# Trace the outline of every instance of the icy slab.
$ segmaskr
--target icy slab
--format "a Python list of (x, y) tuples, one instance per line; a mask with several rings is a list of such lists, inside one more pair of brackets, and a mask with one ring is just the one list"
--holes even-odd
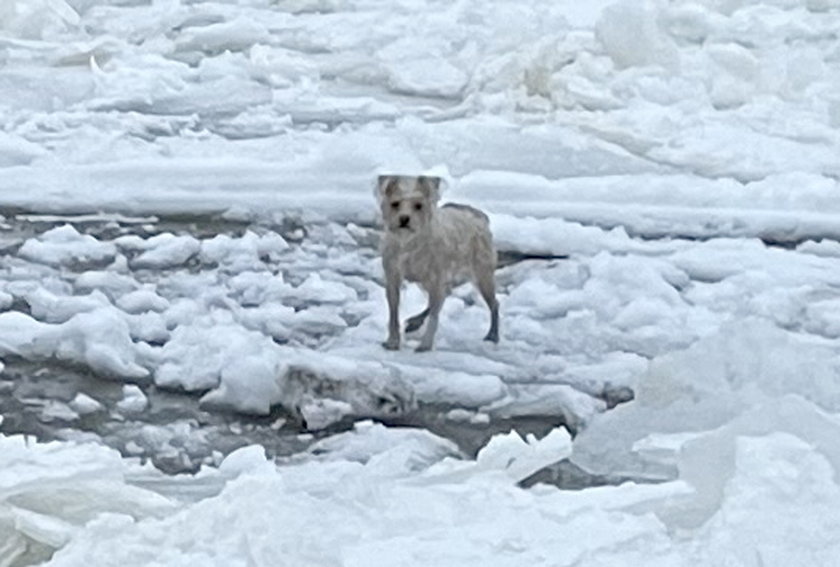
[[(789, 431), (809, 442), (818, 443), (826, 427), (811, 427), (805, 424), (831, 419), (824, 412), (837, 413), (840, 409), (840, 392), (834, 385), (838, 359), (831, 346), (821, 340), (783, 330), (764, 320), (748, 319), (724, 324), (717, 333), (700, 340), (684, 351), (678, 351), (655, 358), (639, 381), (634, 402), (596, 417), (576, 440), (574, 460), (590, 470), (661, 476), (673, 475), (679, 447), (668, 450), (660, 445), (654, 450), (645, 439), (653, 432), (678, 435), (702, 432), (726, 426), (761, 434), (777, 431)], [(801, 416), (773, 419), (762, 417), (793, 412)]]
[(77, 445), (70, 443), (36, 443), (19, 436), (8, 437), (0, 435), (0, 534), (4, 535), (0, 543), (0, 554), (5, 564), (27, 564), (48, 559), (53, 550), (64, 546), (75, 537), (86, 523), (104, 514), (118, 514), (128, 517), (162, 516), (175, 508), (170, 501), (156, 494), (132, 487), (126, 483), (126, 473), (131, 469), (115, 451), (96, 445)]

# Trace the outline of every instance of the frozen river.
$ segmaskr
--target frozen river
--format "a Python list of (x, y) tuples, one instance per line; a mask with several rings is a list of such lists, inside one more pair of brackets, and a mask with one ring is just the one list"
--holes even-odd
[[(6, 417), (1, 431), (34, 435), (40, 439), (97, 440), (128, 456), (151, 460), (160, 469), (171, 473), (194, 472), (202, 465), (218, 465), (230, 451), (255, 443), (265, 446), (268, 456), (284, 457), (303, 451), (320, 438), (352, 426), (353, 420), (376, 418), (390, 425), (422, 427), (453, 440), (465, 454), (473, 455), (496, 433), (513, 429), (541, 434), (563, 424), (575, 432), (581, 421), (558, 407), (511, 415), (475, 415), (475, 408), (465, 409), (458, 399), (403, 400), (386, 407), (367, 406), (310, 429), (303, 415), (279, 404), (255, 415), (199, 402), (210, 387), (190, 391), (143, 377), (132, 379), (129, 387), (106, 369), (87, 367), (84, 360), (64, 359), (60, 353), (33, 360), (7, 352), (0, 410)], [(157, 311), (149, 297), (136, 296), (137, 289), (161, 289), (158, 305), (177, 302), (181, 295), (167, 286), (173, 274), (206, 275), (227, 290), (235, 278), (255, 268), (253, 263), (237, 269), (221, 269), (218, 263), (201, 256), (198, 248), (151, 269), (129, 258), (122, 273), (127, 293), (122, 296), (104, 281), (72, 297), (55, 296), (17, 274), (51, 271), (53, 289), (93, 277), (97, 267), (105, 267), (113, 258), (97, 261), (78, 255), (68, 256), (68, 263), (53, 271), (36, 258), (21, 258), (21, 249), (26, 241), (44, 240), (43, 234), (70, 226), (99, 244), (126, 241), (132, 237), (160, 240), (162, 234), (186, 235), (206, 244), (220, 240), (241, 241), (258, 233), (273, 234), (298, 252), (286, 251), (294, 263), (265, 255), (255, 263), (286, 279), (305, 283), (319, 263), (319, 253), (336, 243), (327, 239), (345, 227), (307, 226), (288, 218), (274, 226), (232, 221), (217, 217), (131, 218), (111, 215), (59, 216), (7, 211), (4, 238), (7, 261), (3, 288), (17, 293), (7, 306), (12, 311), (39, 317), (51, 310), (53, 323), (63, 323), (79, 313), (97, 310), (113, 300), (124, 309), (129, 296), (146, 300), (125, 317), (140, 316), (132, 338), (160, 347), (168, 341), (172, 325), (160, 324), (157, 336), (139, 336), (140, 325), (155, 328), (149, 321)], [(347, 330), (345, 325), (312, 325), (276, 333), (272, 338), (277, 344), (322, 348)], [(295, 313), (316, 310), (330, 300), (327, 288), (322, 295), (311, 293), (305, 298), (289, 296), (285, 302)], [(502, 252), (501, 263), (506, 271), (523, 262), (549, 267), (561, 260)], [(353, 246), (361, 257), (376, 256), (377, 230), (370, 230)], [(632, 390), (627, 386), (603, 390), (602, 402), (611, 406), (632, 398)], [(347, 275), (347, 280), (378, 280), (378, 270)], [(201, 313), (192, 313), (180, 323), (187, 325)], [(350, 326), (359, 325), (358, 319), (346, 315)], [(68, 310), (60, 317), (62, 303)]]
[[(834, 565), (840, 550), (840, 199), (840, 7), (832, 0), (514, 1), (356, 0), (0, 0), (0, 567), (107, 565), (325, 566), (426, 565), (745, 566)], [(485, 210), (502, 258), (497, 277), (502, 323), (499, 345), (484, 343), (487, 309), (469, 288), (457, 288), (443, 308), (435, 352), (385, 351), (386, 313), (373, 180), (380, 172), (441, 175), (445, 198)], [(423, 294), (409, 286), (404, 295), (404, 314), (423, 309)]]

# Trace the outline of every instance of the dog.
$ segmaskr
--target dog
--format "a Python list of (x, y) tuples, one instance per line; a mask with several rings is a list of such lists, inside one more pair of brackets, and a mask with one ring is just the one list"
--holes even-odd
[(406, 323), (405, 333), (419, 330), (428, 317), (428, 323), (416, 351), (430, 351), (433, 347), (441, 309), (445, 299), (453, 287), (469, 280), (473, 282), (490, 310), (490, 327), (484, 339), (496, 343), (499, 339), (499, 313), (495, 290), (496, 252), (494, 248), (488, 217), (482, 212), (468, 205), (448, 204), (438, 207), (441, 178), (428, 176), (382, 175), (377, 178), (377, 193), (385, 229), (382, 247), (382, 258), (386, 282), (386, 293), (389, 310), (388, 338), (382, 345), (388, 350), (398, 350), (400, 346), (399, 306), (401, 285), (403, 280), (418, 283), (428, 295), (428, 307), (420, 313), (409, 318)]

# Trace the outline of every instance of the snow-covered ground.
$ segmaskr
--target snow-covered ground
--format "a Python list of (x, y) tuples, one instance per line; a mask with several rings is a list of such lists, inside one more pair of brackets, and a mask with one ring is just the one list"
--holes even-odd
[[(17, 364), (46, 365), (118, 381), (117, 399), (81, 394), (40, 403), (42, 421), (66, 426), (51, 444), (0, 433), (0, 566), (51, 565), (548, 565), (832, 565), (840, 550), (840, 200), (840, 4), (834, 0), (559, 1), (185, 0), (0, 0), (0, 360), (0, 396), (16, 391)], [(505, 265), (498, 270), (502, 340), (498, 346), (482, 343), (488, 312), (471, 289), (458, 289), (444, 307), (436, 352), (383, 351), (386, 318), (372, 180), (384, 171), (441, 173), (448, 181), (445, 197), (487, 210)], [(319, 431), (369, 417), (390, 424), (422, 410), (435, 413), (443, 431), (531, 419), (563, 425), (542, 438), (496, 435), (475, 455), (427, 431), (359, 420), (350, 431), (310, 439), (304, 451), (273, 461), (257, 445), (213, 457), (194, 475), (167, 476), (126, 456), (212, 443), (189, 423), (140, 427), (147, 434), (111, 442), (124, 457), (78, 427), (92, 414), (129, 424), (156, 409), (155, 391), (175, 389), (200, 398), (201, 411), (286, 416), (291, 427)], [(564, 458), (597, 476), (629, 482), (574, 491), (520, 482)], [(404, 315), (423, 309), (422, 293), (407, 289)]]

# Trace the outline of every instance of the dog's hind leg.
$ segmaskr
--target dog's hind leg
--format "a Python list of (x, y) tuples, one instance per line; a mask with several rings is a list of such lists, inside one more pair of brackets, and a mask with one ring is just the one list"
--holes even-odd
[(432, 349), (434, 345), (434, 340), (438, 325), (440, 311), (442, 307), (445, 297), (443, 290), (435, 290), (429, 292), (428, 322), (420, 343), (416, 350), (418, 352), (428, 351)]
[(476, 282), (476, 286), (481, 294), (490, 311), (491, 317), (491, 322), (489, 330), (484, 340), (498, 343), (499, 339), (499, 316), (498, 303), (495, 293), (495, 281), (493, 269), (484, 272), (479, 275)]
[(426, 309), (419, 313), (411, 317), (406, 320), (405, 329), (405, 333), (409, 333), (417, 331), (423, 325), (431, 310), (427, 307)]

